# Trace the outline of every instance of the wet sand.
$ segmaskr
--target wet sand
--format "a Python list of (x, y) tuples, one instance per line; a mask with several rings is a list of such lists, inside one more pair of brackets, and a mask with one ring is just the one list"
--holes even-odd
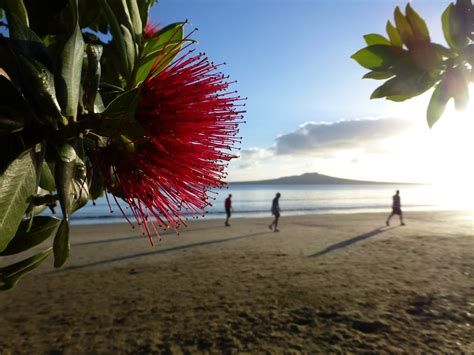
[(273, 233), (267, 228), (272, 219), (233, 219), (231, 227), (224, 227), (224, 220), (197, 221), (178, 236), (171, 232), (164, 233), (162, 241), (152, 248), (147, 238), (125, 225), (73, 226), (72, 231), (72, 255), (65, 268), (54, 270), (51, 259), (22, 280), (15, 289), (0, 294), (0, 354), (165, 353), (237, 353), (301, 353), (344, 353), (399, 352), (474, 353), (474, 244), (473, 215), (459, 212), (418, 212), (407, 214), (404, 228), (395, 217), (390, 227), (384, 226), (385, 214), (314, 215), (281, 217), (281, 232)]

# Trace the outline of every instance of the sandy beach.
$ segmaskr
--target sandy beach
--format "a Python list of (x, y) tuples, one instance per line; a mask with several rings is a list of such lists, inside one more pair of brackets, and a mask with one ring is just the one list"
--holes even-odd
[(396, 352), (474, 353), (474, 237), (472, 213), (458, 212), (418, 212), (406, 214), (406, 226), (400, 227), (397, 218), (392, 219), (392, 226), (385, 227), (386, 214), (358, 214), (281, 216), (281, 233), (272, 233), (267, 227), (272, 219), (233, 219), (231, 227), (224, 227), (223, 220), (195, 221), (177, 237), (172, 231), (163, 233), (161, 241), (151, 248), (148, 239), (126, 225), (73, 226), (72, 231), (72, 256), (64, 268), (56, 270), (52, 267), (52, 259), (23, 279), (15, 289), (0, 294), (0, 354), (163, 353), (234, 353), (238, 352), (257, 353), (373, 353)]

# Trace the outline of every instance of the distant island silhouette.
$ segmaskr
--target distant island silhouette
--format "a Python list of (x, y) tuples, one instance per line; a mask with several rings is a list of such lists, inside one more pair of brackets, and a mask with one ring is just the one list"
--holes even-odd
[(355, 184), (412, 184), (412, 185), (417, 183), (392, 182), (388, 182), (366, 181), (346, 179), (340, 178), (324, 175), (317, 173), (304, 173), (306, 174), (291, 176), (283, 177), (275, 179), (263, 180), (252, 181), (234, 182), (229, 183), (233, 185), (241, 184)]

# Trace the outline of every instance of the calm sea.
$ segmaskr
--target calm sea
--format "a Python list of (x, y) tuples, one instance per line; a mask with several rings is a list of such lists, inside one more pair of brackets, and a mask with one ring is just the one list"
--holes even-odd
[[(468, 195), (465, 190), (461, 195), (455, 193), (451, 190), (429, 185), (297, 185), (279, 185), (275, 184), (263, 185), (251, 185), (231, 184), (228, 188), (220, 190), (212, 195), (215, 199), (212, 206), (208, 208), (205, 219), (225, 218), (224, 205), (224, 199), (231, 193), (234, 212), (232, 217), (270, 217), (271, 202), (277, 192), (281, 192), (280, 207), (283, 215), (339, 213), (382, 212), (390, 213), (391, 208), (391, 200), (395, 190), (399, 189), (401, 194), (402, 209), (407, 212), (411, 211), (442, 210), (473, 210), (472, 190)], [(97, 199), (95, 207), (91, 202), (73, 215), (72, 220), (73, 224), (109, 223), (124, 222), (122, 215), (114, 201), (110, 199), (112, 214), (105, 198)], [(127, 215), (126, 203), (121, 203), (122, 207)]]

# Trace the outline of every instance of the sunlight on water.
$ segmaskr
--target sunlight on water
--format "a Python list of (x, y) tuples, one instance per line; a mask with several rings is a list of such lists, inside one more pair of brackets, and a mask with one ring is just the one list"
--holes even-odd
[[(392, 196), (398, 188), (401, 194), (402, 207), (405, 212), (433, 210), (472, 210), (472, 194), (469, 198), (467, 193), (458, 192), (454, 186), (449, 190), (443, 185), (289, 185), (247, 185), (235, 184), (218, 192), (212, 206), (208, 208), (206, 219), (213, 218), (224, 218), (224, 200), (231, 192), (234, 212), (233, 217), (270, 217), (270, 209), (272, 200), (277, 192), (281, 192), (280, 206), (284, 215), (308, 214), (317, 213), (344, 213), (377, 212), (389, 213), (391, 208)], [(106, 223), (125, 222), (118, 208), (112, 204), (114, 213), (110, 213), (106, 200), (103, 198), (98, 200), (96, 206), (88, 205), (73, 216), (73, 223)], [(124, 209), (128, 215), (130, 210)]]

